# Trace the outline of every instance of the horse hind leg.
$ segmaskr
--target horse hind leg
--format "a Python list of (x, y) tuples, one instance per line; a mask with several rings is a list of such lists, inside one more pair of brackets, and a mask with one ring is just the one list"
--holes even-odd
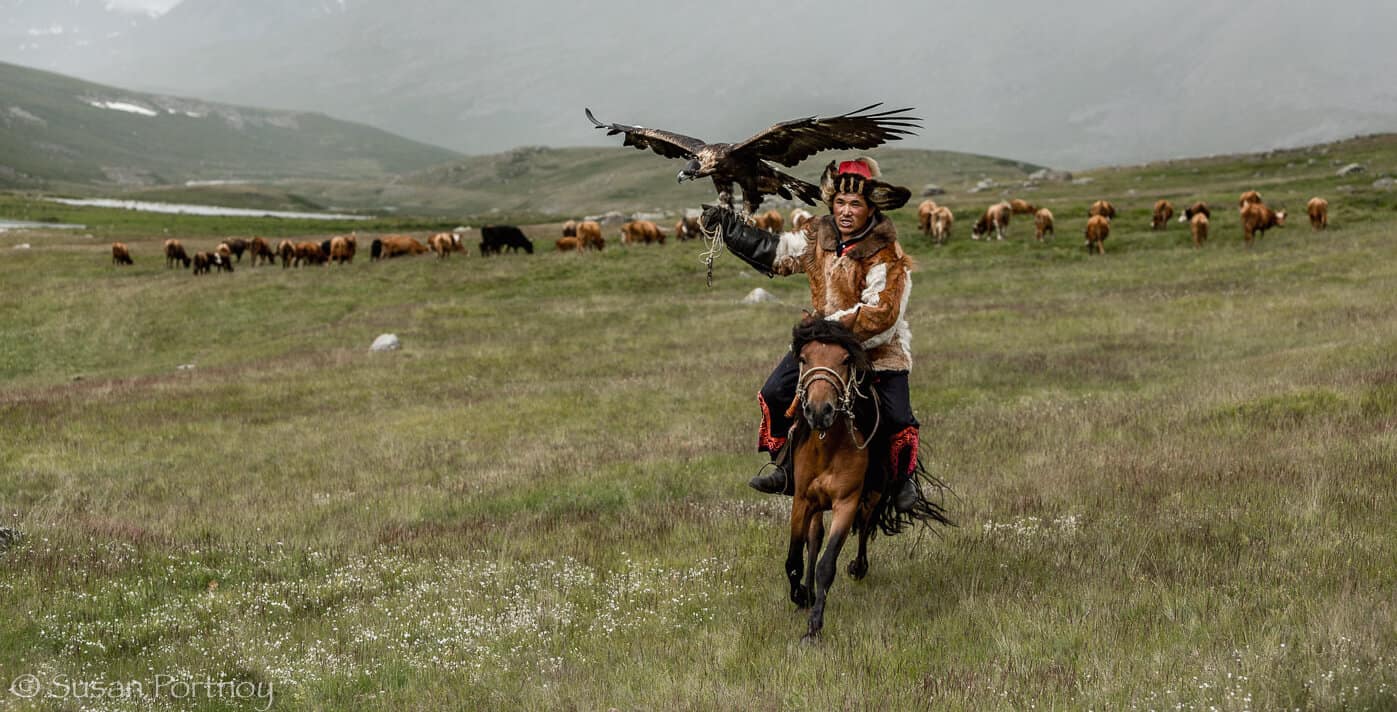
[(876, 502), (870, 501), (861, 504), (859, 511), (859, 526), (858, 549), (856, 558), (850, 561), (847, 570), (848, 575), (855, 580), (862, 580), (868, 572), (867, 546), (873, 529), (875, 525), (873, 516), (876, 506)]

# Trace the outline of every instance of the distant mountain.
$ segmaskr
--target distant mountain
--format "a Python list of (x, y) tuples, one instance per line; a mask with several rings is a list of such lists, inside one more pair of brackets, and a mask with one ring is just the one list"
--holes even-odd
[(0, 0), (0, 59), (24, 65), (70, 72), (103, 64), (111, 59), (110, 48), (121, 44), (121, 38), (152, 22), (155, 17), (149, 13), (135, 13), (118, 9), (108, 0)]
[(374, 128), (333, 119), (320, 114), (255, 109), (188, 98), (130, 91), (0, 62), (0, 186), (30, 186), (56, 182), (129, 186), (170, 184), (194, 180), (262, 180), (291, 177), (363, 179), (419, 169), (459, 157), (448, 150), (411, 141)]
[[(498, 154), (465, 157), (401, 176), (389, 184), (358, 181), (293, 181), (276, 187), (322, 204), (388, 211), (416, 215), (491, 215), (578, 216), (608, 211), (672, 213), (716, 200), (711, 181), (677, 183), (675, 176), (681, 163), (631, 149), (522, 147)], [(975, 192), (976, 185), (988, 177), (997, 187), (1021, 186), (1039, 166), (995, 157), (917, 149), (886, 148), (868, 152), (877, 158), (885, 174), (917, 195), (930, 182), (952, 192)], [(814, 159), (792, 170), (793, 175), (816, 182), (824, 163)], [(763, 207), (787, 209), (797, 204), (769, 197)], [(194, 199), (184, 196), (188, 202), (218, 202), (223, 198)]]

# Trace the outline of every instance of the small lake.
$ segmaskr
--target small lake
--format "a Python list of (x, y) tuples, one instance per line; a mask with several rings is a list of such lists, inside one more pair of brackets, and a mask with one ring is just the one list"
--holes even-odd
[(368, 216), (322, 213), (311, 213), (235, 208), (201, 205), (113, 199), (79, 199), (47, 198), (48, 201), (74, 206), (116, 208), (149, 212), (206, 216), (228, 216), (285, 218), (323, 220), (370, 220)]

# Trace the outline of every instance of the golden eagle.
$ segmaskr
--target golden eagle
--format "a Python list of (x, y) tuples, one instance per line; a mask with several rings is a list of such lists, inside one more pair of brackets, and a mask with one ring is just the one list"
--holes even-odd
[(623, 145), (652, 150), (663, 157), (690, 159), (677, 176), (679, 182), (711, 176), (721, 203), (732, 209), (734, 183), (742, 188), (744, 207), (749, 215), (755, 214), (765, 195), (777, 194), (784, 198), (798, 197), (809, 205), (815, 205), (822, 195), (819, 187), (777, 170), (767, 162), (792, 167), (815, 153), (826, 150), (868, 149), (916, 133), (909, 129), (921, 128), (918, 118), (905, 115), (911, 108), (865, 113), (882, 105), (877, 103), (845, 114), (826, 118), (809, 117), (778, 123), (741, 143), (712, 143), (667, 131), (598, 121), (587, 107), (586, 115), (596, 128), (606, 130), (608, 136), (625, 133)]

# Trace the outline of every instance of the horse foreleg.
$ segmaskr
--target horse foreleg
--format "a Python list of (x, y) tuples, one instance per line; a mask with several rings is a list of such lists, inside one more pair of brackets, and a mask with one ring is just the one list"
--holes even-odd
[[(811, 506), (808, 510), (808, 522), (805, 547), (806, 561), (806, 569), (804, 587), (807, 592), (814, 591), (816, 586), (815, 577), (819, 553), (824, 539), (824, 521), (823, 512)], [(807, 595), (807, 606), (809, 598)]]
[(808, 524), (808, 503), (802, 498), (793, 498), (791, 518), (789, 546), (785, 567), (790, 589), (790, 600), (801, 609), (809, 605), (809, 589), (801, 584), (804, 571), (803, 552)]
[(845, 540), (850, 532), (858, 507), (858, 497), (856, 495), (836, 502), (834, 506), (829, 540), (815, 572), (814, 598), (807, 632), (803, 639), (809, 642), (817, 639), (823, 625), (823, 616), (828, 591), (835, 577), (838, 556)]

